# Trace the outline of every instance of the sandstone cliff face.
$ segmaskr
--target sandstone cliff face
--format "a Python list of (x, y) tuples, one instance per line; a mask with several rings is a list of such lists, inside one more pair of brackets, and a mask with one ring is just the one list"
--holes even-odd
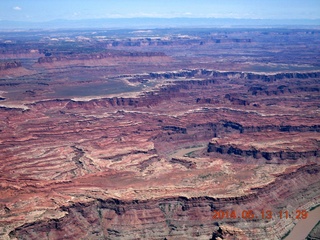
[[(27, 69), (23, 67), (21, 62), (17, 60), (10, 60), (6, 59), (4, 62), (0, 62), (0, 78), (7, 77), (5, 78), (9, 77), (9, 78), (22, 76), (26, 75), (30, 75), (34, 73), (34, 71), (30, 70)], [(12, 86), (17, 85), (20, 83), (1, 83), (0, 86)]]
[[(309, 210), (320, 204), (319, 133), (320, 129), (319, 112), (319, 42), (320, 30), (250, 29), (155, 29), (148, 31), (100, 30), (54, 31), (2, 32), (0, 38), (0, 58), (10, 64), (1, 66), (0, 79), (0, 239), (169, 239), (273, 239), (280, 239), (290, 231), (298, 220), (294, 214), (296, 210)], [(236, 211), (237, 218), (213, 219), (213, 210)], [(258, 218), (242, 219), (242, 214), (251, 209)], [(272, 219), (262, 219), (261, 211), (273, 211)], [(289, 212), (288, 218), (278, 216), (280, 210)]]
[(204, 69), (196, 69), (192, 70), (182, 71), (177, 72), (161, 73), (150, 73), (151, 78), (165, 78), (170, 79), (182, 77), (190, 77), (203, 76), (219, 78), (221, 77), (228, 78), (241, 78), (251, 80), (261, 80), (264, 82), (270, 82), (285, 79), (290, 79), (294, 78), (296, 79), (319, 78), (320, 76), (320, 72), (295, 73), (286, 73), (268, 74), (270, 75), (254, 73), (238, 72), (222, 72)]
[[(292, 219), (273, 219), (272, 228), (268, 221), (243, 219), (222, 219), (218, 221), (212, 218), (214, 210), (235, 210), (234, 206), (241, 204), (241, 209), (246, 210), (263, 203), (263, 207), (271, 203), (275, 206), (283, 204), (281, 199), (289, 197), (288, 201), (295, 207), (299, 207), (297, 200), (301, 197), (293, 191), (303, 188), (293, 185), (297, 181), (307, 181), (318, 182), (320, 175), (320, 167), (315, 165), (311, 165), (299, 169), (292, 173), (280, 175), (275, 182), (259, 189), (255, 189), (255, 193), (243, 197), (223, 198), (201, 197), (197, 198), (175, 197), (144, 201), (135, 200), (131, 201), (123, 201), (116, 199), (99, 199), (83, 203), (77, 203), (63, 207), (59, 210), (68, 213), (62, 218), (36, 222), (19, 227), (10, 233), (10, 237), (29, 240), (37, 238), (61, 239), (61, 235), (65, 239), (164, 239), (168, 237), (172, 239), (211, 239), (212, 236), (219, 235), (228, 239), (235, 237), (245, 237), (250, 235), (250, 239), (278, 239), (282, 232), (286, 231), (286, 227), (279, 227), (290, 223)], [(293, 184), (291, 189), (284, 188), (284, 184)], [(240, 230), (237, 225), (245, 224), (246, 228)], [(280, 228), (276, 235), (274, 230), (276, 225)], [(315, 188), (307, 190), (309, 194)], [(226, 227), (233, 223), (235, 227)]]
[(22, 66), (21, 63), (22, 62), (17, 61), (14, 61), (10, 62), (0, 62), (0, 71), (11, 69), (13, 69), (18, 68)]
[[(279, 239), (291, 229), (296, 221), (292, 215), (287, 219), (275, 218), (269, 221), (262, 219), (212, 219), (212, 210), (236, 210), (238, 214), (250, 208), (258, 214), (265, 208), (277, 212), (285, 207), (294, 212), (298, 208), (307, 210), (319, 203), (319, 140), (318, 96), (317, 91), (288, 91), (284, 89), (306, 88), (319, 81), (311, 75), (303, 79), (289, 78), (268, 82), (262, 77), (252, 81), (240, 72), (219, 72), (202, 69), (192, 69), (172, 72), (143, 74), (125, 74), (113, 77), (111, 81), (128, 81), (133, 79), (133, 83), (155, 85), (134, 95), (108, 96), (85, 100), (51, 98), (26, 104), (23, 109), (4, 107), (0, 108), (1, 153), (0, 168), (2, 172), (0, 188), (0, 236), (6, 239), (179, 239), (214, 239), (220, 236), (226, 239), (240, 238), (249, 239)], [(278, 89), (280, 93), (267, 95), (258, 91)]]
[(48, 56), (39, 58), (38, 61), (39, 64), (50, 63), (63, 61), (65, 62), (69, 61), (83, 60), (95, 60), (104, 59), (109, 58), (107, 59), (126, 58), (124, 57), (129, 58), (150, 57), (163, 57), (167, 56), (163, 53), (159, 52), (133, 52), (117, 51), (113, 51), (111, 52), (92, 54), (71, 54), (69, 55), (59, 54), (56, 56)]
[(261, 158), (265, 158), (266, 160), (270, 160), (276, 158), (276, 159), (287, 160), (287, 159), (291, 160), (295, 160), (303, 158), (315, 157), (319, 157), (320, 155), (320, 151), (318, 150), (309, 151), (303, 152), (285, 151), (273, 152), (268, 152), (260, 151), (256, 149), (246, 150), (230, 145), (218, 145), (214, 143), (209, 143), (207, 152), (215, 152), (223, 154), (233, 154), (246, 157)]
[[(319, 138), (317, 137), (318, 133), (313, 126), (306, 128), (295, 128), (290, 131), (289, 128), (278, 128), (283, 131), (276, 135), (271, 132), (268, 133), (264, 132), (247, 132), (242, 131), (242, 134), (236, 134), (230, 135), (224, 138), (213, 138), (211, 142), (208, 145), (207, 152), (214, 152), (222, 154), (231, 154), (246, 157), (252, 157), (257, 159), (262, 158), (269, 160), (275, 159), (284, 160), (295, 160), (304, 158), (306, 159), (314, 157), (314, 158), (318, 158), (320, 153), (318, 146)], [(268, 136), (264, 135), (268, 134)]]
[(228, 38), (230, 39), (222, 38), (213, 38), (213, 37), (201, 39), (183, 38), (175, 37), (167, 39), (167, 37), (163, 38), (146, 38), (117, 40), (105, 40), (104, 42), (107, 46), (112, 47), (144, 47), (151, 46), (166, 47), (189, 46), (196, 46), (208, 44), (231, 44), (235, 43), (240, 44), (249, 43), (249, 44), (253, 41), (249, 38)]
[(13, 59), (31, 59), (40, 57), (41, 55), (34, 44), (24, 44), (20, 43), (10, 44), (0, 43), (0, 59), (4, 59), (4, 61), (8, 61), (8, 59), (12, 59), (9, 61), (18, 61)]

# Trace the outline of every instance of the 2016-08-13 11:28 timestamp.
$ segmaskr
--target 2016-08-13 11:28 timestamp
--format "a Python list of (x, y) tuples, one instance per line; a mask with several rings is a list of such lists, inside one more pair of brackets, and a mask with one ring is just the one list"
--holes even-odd
[(292, 217), (296, 219), (306, 219), (308, 216), (308, 212), (305, 210), (299, 210), (299, 209), (294, 212), (290, 212), (287, 210), (281, 210), (277, 212), (275, 212), (271, 210), (262, 210), (258, 212), (254, 212), (253, 210), (243, 210), (239, 213), (238, 213), (234, 210), (214, 210), (213, 213), (212, 218), (215, 219), (244, 219), (248, 220), (253, 219), (265, 219), (269, 220), (278, 217), (281, 219), (286, 219)]

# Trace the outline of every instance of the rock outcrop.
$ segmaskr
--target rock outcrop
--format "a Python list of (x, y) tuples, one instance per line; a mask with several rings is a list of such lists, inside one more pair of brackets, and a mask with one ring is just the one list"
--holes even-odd
[[(261, 221), (257, 226), (257, 220), (244, 218), (241, 213), (246, 210), (261, 203), (265, 204), (272, 202), (274, 208), (282, 204), (281, 198), (290, 197), (290, 203), (297, 207), (297, 199), (301, 197), (294, 193), (298, 188), (285, 189), (283, 185), (293, 183), (295, 178), (305, 181), (312, 178), (314, 183), (320, 176), (320, 167), (315, 165), (311, 165), (299, 169), (289, 174), (283, 174), (273, 183), (258, 189), (251, 195), (237, 197), (225, 198), (200, 197), (196, 198), (176, 197), (151, 200), (141, 200), (123, 201), (119, 199), (102, 199), (81, 203), (75, 203), (69, 206), (65, 206), (58, 210), (66, 213), (64, 217), (57, 219), (45, 220), (23, 225), (10, 232), (10, 238), (27, 239), (41, 238), (60, 239), (62, 235), (66, 239), (78, 239), (82, 238), (89, 239), (134, 239), (138, 238), (159, 239), (171, 238), (178, 239), (208, 239), (212, 236), (231, 237), (241, 236), (257, 239), (276, 239), (281, 236), (281, 232), (276, 233), (267, 221)], [(235, 205), (243, 206), (237, 210), (237, 216), (243, 219), (239, 222), (238, 217), (234, 218), (213, 219), (213, 210), (231, 211)], [(288, 224), (289, 220), (275, 216), (272, 226), (278, 226)], [(241, 230), (237, 226), (241, 222), (248, 227)], [(258, 217), (259, 211), (254, 211)], [(230, 227), (233, 223), (236, 227)]]
[(13, 69), (18, 68), (22, 66), (21, 63), (22, 62), (17, 61), (14, 61), (10, 62), (0, 62), (0, 71), (11, 69)]
[[(318, 144), (320, 140), (317, 135), (319, 133), (311, 131), (302, 133), (292, 132), (275, 134), (263, 132), (256, 133), (238, 134), (228, 135), (230, 136), (220, 139), (215, 137), (208, 145), (207, 152), (214, 152), (222, 154), (232, 154), (242, 156), (244, 157), (263, 158), (267, 160), (277, 159), (284, 160), (295, 160), (303, 158), (307, 159), (313, 157), (318, 158), (320, 155)], [(313, 130), (312, 126), (309, 130)]]
[[(320, 204), (319, 133), (320, 129), (319, 106), (319, 30), (249, 29), (197, 29), (109, 30), (97, 30), (8, 32), (2, 33), (0, 40), (0, 57), (5, 63), (0, 66), (0, 238), (5, 240), (14, 239), (266, 239), (282, 239), (299, 221), (296, 210), (310, 211)], [(266, 217), (270, 210), (272, 217)]]
[(38, 61), (39, 64), (46, 63), (50, 63), (58, 61), (62, 61), (81, 60), (93, 60), (109, 58), (132, 57), (163, 57), (167, 56), (163, 53), (159, 52), (135, 52), (115, 51), (111, 51), (111, 52), (92, 54), (75, 54), (65, 55), (59, 54), (56, 56), (48, 56), (39, 58)]

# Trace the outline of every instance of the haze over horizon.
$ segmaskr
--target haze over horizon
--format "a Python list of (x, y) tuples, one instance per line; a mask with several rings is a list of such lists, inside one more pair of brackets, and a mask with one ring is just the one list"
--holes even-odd
[(102, 19), (109, 18), (225, 18), (248, 19), (272, 19), (276, 20), (287, 19), (319, 19), (320, 5), (320, 1), (316, 0), (261, 0), (257, 1), (247, 0), (231, 0), (227, 1), (219, 0), (200, 0), (196, 1), (188, 0), (164, 0), (160, 1), (156, 0), (120, 0), (122, 1), (110, 0), (106, 1), (100, 0), (84, 1), (86, 0), (71, 0), (67, 1), (59, 0), (52, 1), (24, 0), (12, 0), (10, 1), (2, 1), (0, 4), (0, 20), (5, 21), (45, 22), (59, 19), (70, 20)]

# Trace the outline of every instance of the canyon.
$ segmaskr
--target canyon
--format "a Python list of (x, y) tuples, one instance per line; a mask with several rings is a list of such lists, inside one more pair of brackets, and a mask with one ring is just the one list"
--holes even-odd
[[(0, 238), (5, 239), (223, 239), (282, 239), (291, 231), (300, 219), (296, 215), (297, 210), (311, 211), (320, 205), (320, 134), (319, 102), (320, 96), (319, 40), (320, 30), (242, 29), (163, 29), (146, 31), (121, 30), (95, 31), (48, 32), (0, 34), (0, 117), (2, 123), (0, 127)], [(235, 211), (236, 217), (224, 216), (217, 220), (212, 216), (215, 210), (227, 212)], [(272, 218), (262, 217), (261, 212), (272, 211)], [(256, 217), (248, 218), (246, 214), (250, 209)], [(279, 215), (280, 211), (288, 211), (288, 216)]]

